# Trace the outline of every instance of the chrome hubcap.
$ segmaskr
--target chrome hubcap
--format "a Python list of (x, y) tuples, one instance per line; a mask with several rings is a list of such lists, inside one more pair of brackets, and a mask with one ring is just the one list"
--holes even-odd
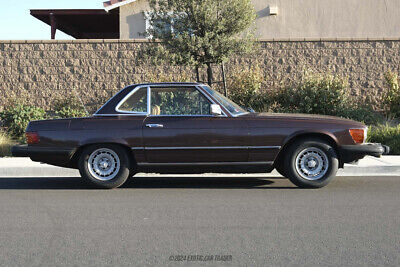
[(328, 158), (326, 154), (320, 148), (311, 147), (303, 150), (297, 155), (296, 160), (296, 170), (299, 175), (303, 178), (307, 180), (319, 180), (327, 173), (329, 166)]
[(120, 169), (120, 160), (117, 154), (111, 149), (101, 148), (93, 152), (89, 157), (88, 164), (88, 168), (91, 175), (96, 179), (103, 181), (108, 181), (114, 178), (118, 173)]

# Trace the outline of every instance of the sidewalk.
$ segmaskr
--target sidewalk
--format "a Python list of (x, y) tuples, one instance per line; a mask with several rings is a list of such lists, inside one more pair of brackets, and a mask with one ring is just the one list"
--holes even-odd
[[(0, 158), (0, 177), (75, 177), (79, 176), (78, 170), (56, 167), (31, 161), (29, 158)], [(338, 175), (339, 176), (400, 176), (400, 156), (383, 156), (382, 158), (366, 157), (356, 165), (345, 164), (345, 168), (339, 170)], [(280, 175), (274, 170), (271, 174), (245, 174), (242, 176), (263, 177), (275, 177)], [(154, 176), (154, 174), (138, 174), (138, 176)], [(213, 174), (213, 176), (221, 176), (219, 175), (228, 176), (225, 174)], [(181, 175), (172, 175), (175, 176), (183, 176)]]

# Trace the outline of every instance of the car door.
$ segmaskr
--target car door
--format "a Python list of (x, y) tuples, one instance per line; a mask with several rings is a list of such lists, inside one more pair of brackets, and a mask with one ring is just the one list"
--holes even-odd
[(246, 122), (241, 117), (231, 117), (227, 115), (217, 116), (210, 115), (210, 106), (213, 102), (195, 86), (163, 86), (151, 86), (150, 109), (150, 115), (144, 120), (143, 131), (143, 138), (146, 160), (150, 163), (205, 163), (228, 162), (248, 162), (248, 131)]

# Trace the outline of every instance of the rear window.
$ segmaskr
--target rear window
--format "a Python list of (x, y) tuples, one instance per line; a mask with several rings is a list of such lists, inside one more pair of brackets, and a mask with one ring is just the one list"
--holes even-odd
[(117, 109), (117, 111), (126, 112), (143, 113), (147, 113), (147, 89), (146, 87), (142, 87), (137, 90), (126, 99)]

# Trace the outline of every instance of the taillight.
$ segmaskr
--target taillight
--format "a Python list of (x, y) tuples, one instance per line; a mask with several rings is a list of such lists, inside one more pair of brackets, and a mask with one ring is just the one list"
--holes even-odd
[(26, 132), (26, 140), (28, 144), (35, 144), (39, 143), (40, 139), (40, 138), (37, 132)]
[(360, 144), (364, 143), (366, 141), (367, 137), (367, 130), (366, 128), (364, 129), (349, 129), (350, 134), (355, 143)]

